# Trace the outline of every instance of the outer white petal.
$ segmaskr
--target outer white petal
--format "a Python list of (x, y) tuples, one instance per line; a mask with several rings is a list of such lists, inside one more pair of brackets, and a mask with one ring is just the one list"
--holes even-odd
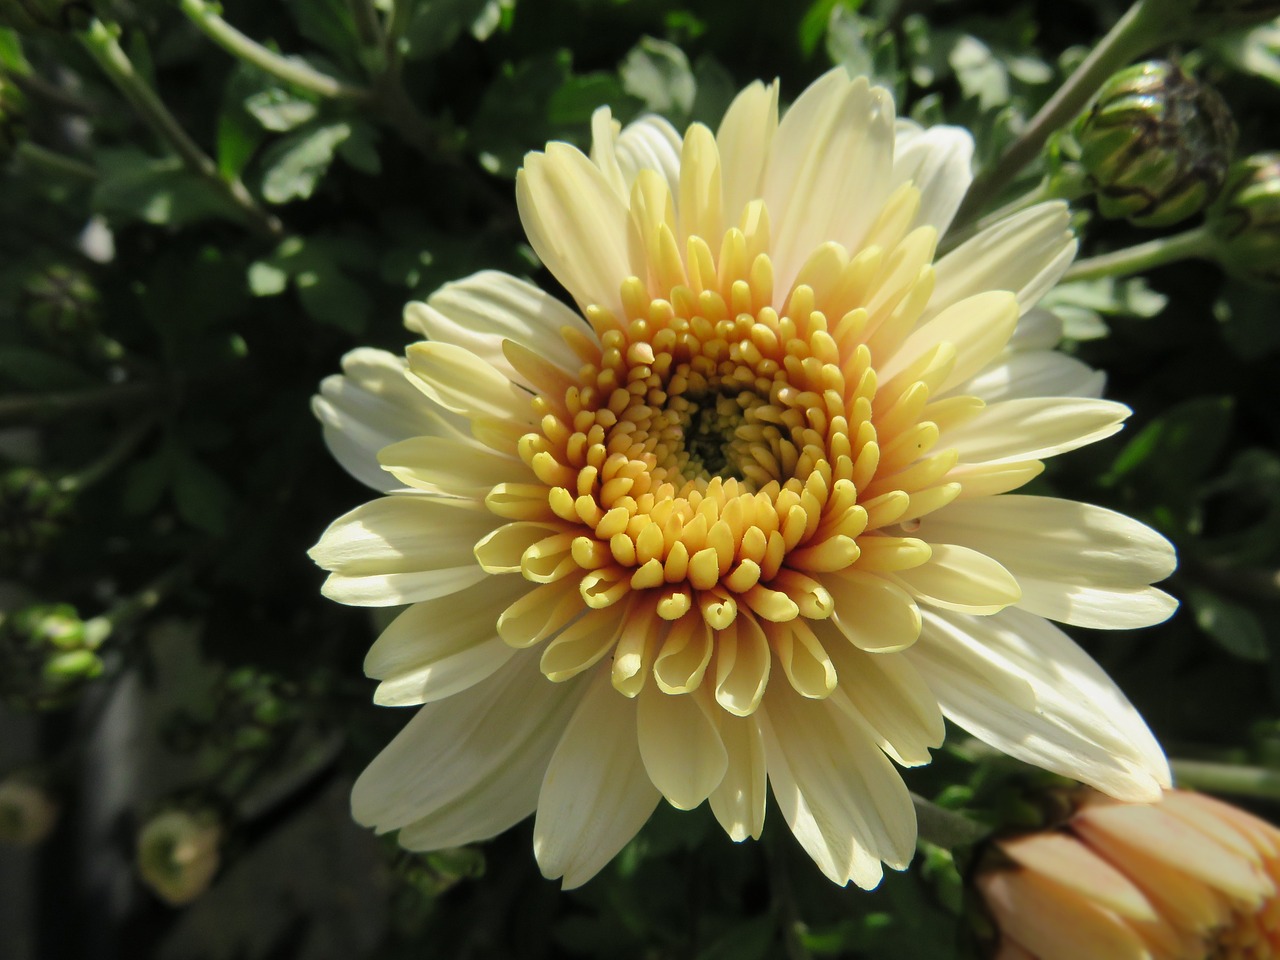
[(763, 195), (772, 223), (775, 292), (784, 298), (802, 265), (823, 242), (834, 241), (853, 251), (879, 214), (888, 195), (893, 155), (894, 107), (888, 90), (870, 87), (865, 77), (851, 80), (842, 68), (834, 68), (803, 92), (780, 122), (764, 177)]
[(977, 396), (988, 402), (1034, 397), (1075, 397), (1100, 398), (1105, 382), (1105, 374), (1072, 357), (1051, 350), (1013, 351), (1006, 358), (998, 360), (950, 392), (959, 395)]
[(722, 165), (723, 209), (728, 220), (735, 223), (746, 204), (762, 196), (762, 178), (778, 126), (778, 101), (779, 85), (776, 80), (767, 86), (757, 80), (739, 93), (730, 105), (717, 131), (716, 139)]
[(401, 486), (379, 466), (376, 454), (385, 446), (411, 437), (424, 435), (466, 437), (465, 421), (425, 399), (406, 379), (407, 366), (404, 359), (383, 350), (359, 348), (342, 357), (343, 373), (329, 376), (322, 381), (319, 394), (312, 398), (312, 412), (322, 423), (325, 442), (338, 463), (358, 480), (376, 490), (387, 492)]
[(723, 780), (728, 766), (728, 756), (709, 708), (704, 707), (696, 693), (673, 695), (663, 692), (656, 683), (649, 683), (640, 691), (636, 706), (639, 750), (650, 780), (676, 809), (689, 810), (701, 804)]
[(589, 155), (620, 199), (625, 202), (629, 200), (632, 186), (640, 169), (654, 170), (662, 175), (674, 196), (679, 178), (682, 140), (680, 134), (666, 119), (656, 115), (644, 115), (623, 128), (612, 117), (608, 106), (599, 108), (592, 114), (592, 142)]
[(422, 601), (453, 593), (488, 576), (474, 559), (472, 545), (498, 525), (499, 519), (473, 504), (430, 497), (392, 496), (365, 503), (334, 521), (308, 555), (331, 574), (321, 591), (332, 600), (353, 605), (388, 606)]
[(496, 614), (529, 589), (529, 584), (518, 577), (490, 577), (457, 593), (412, 605), (388, 625), (367, 654), (364, 665), (366, 675), (382, 681), (375, 692), (374, 702), (386, 706), (416, 705), (442, 699), (484, 680), (510, 660), (515, 651), (496, 635)]
[(920, 206), (911, 227), (930, 225), (936, 228), (940, 236), (945, 233), (972, 181), (973, 138), (968, 131), (960, 127), (941, 125), (908, 133), (903, 120), (897, 126), (891, 190), (910, 180), (921, 191)]
[(1060, 630), (1039, 617), (1017, 610), (1006, 610), (992, 616), (976, 617), (926, 611), (920, 641), (902, 653), (928, 682), (947, 717), (977, 737), (1016, 758), (1084, 782), (1124, 801), (1154, 802), (1171, 783), (1167, 761), (1139, 714), (1100, 667)]
[(636, 705), (613, 689), (607, 669), (597, 669), (589, 675), (589, 686), (547, 767), (539, 797), (534, 829), (534, 850), (542, 873), (549, 878), (563, 877), (564, 889), (580, 886), (596, 874), (629, 842), (646, 822), (661, 797), (645, 771), (637, 743)]
[(1028, 208), (986, 229), (940, 259), (935, 266), (936, 288), (921, 320), (928, 319), (950, 305), (975, 294), (991, 290), (1008, 290), (1015, 293), (1022, 311), (1029, 309), (1056, 283), (1074, 258), (1077, 243), (1069, 228), (1069, 210), (1065, 203), (1053, 201)]
[(851, 880), (867, 890), (877, 885), (882, 876), (881, 861), (901, 870), (910, 860), (916, 837), (915, 812), (908, 792), (894, 766), (875, 744), (874, 734), (853, 707), (842, 710), (829, 702), (804, 700), (785, 684), (770, 684), (761, 711), (769, 782), (782, 814), (798, 840), (826, 876), (841, 886)]
[(641, 265), (632, 263), (629, 247), (628, 210), (623, 200), (616, 194), (603, 173), (583, 153), (566, 144), (552, 142), (543, 153), (528, 153), (523, 168), (517, 173), (516, 192), (519, 215), (534, 252), (583, 308), (595, 303), (620, 312), (620, 285), (628, 276), (644, 274)]
[(524, 382), (523, 378), (512, 366), (503, 351), (503, 340), (510, 340), (527, 348), (566, 372), (576, 372), (582, 363), (559, 333), (565, 327), (587, 330), (584, 321), (552, 296), (523, 280), (498, 271), (483, 271), (463, 280), (447, 284), (431, 295), (426, 303), (412, 302), (405, 307), (405, 325), (430, 340), (451, 343), (465, 348), (512, 380)]
[(464, 347), (445, 342), (419, 342), (409, 346), (406, 351), (411, 383), (437, 404), (470, 420), (481, 419), (533, 423), (537, 419), (532, 411), (531, 395), (494, 367)]
[(552, 684), (539, 673), (536, 654), (522, 654), (463, 695), (425, 705), (362, 774), (353, 788), (352, 809), (356, 820), (381, 832), (404, 827), (399, 842), (412, 849), (435, 849), (486, 839), (510, 827), (533, 811), (544, 770), (584, 689), (579, 683)]
[(1125, 629), (1147, 626), (1165, 619), (1176, 609), (1176, 601), (1148, 585), (1171, 575), (1177, 563), (1173, 545), (1151, 528), (1112, 510), (1064, 499), (1009, 494), (997, 497), (959, 501), (922, 518), (918, 535), (925, 539), (964, 544), (999, 561), (1017, 579), (1024, 591), (1017, 607), (1053, 620), (1096, 628)]
[(720, 824), (734, 842), (741, 842), (749, 836), (758, 839), (763, 829), (765, 815), (767, 783), (763, 736), (756, 716), (739, 717), (717, 708), (714, 716), (728, 759), (727, 770), (718, 787), (710, 794), (709, 805)]
[(990, 404), (976, 416), (942, 434), (939, 445), (959, 451), (963, 463), (1003, 463), (1047, 458), (1106, 438), (1118, 432), (1131, 411), (1122, 404), (1098, 399), (1070, 397), (1033, 397), (1000, 401)]

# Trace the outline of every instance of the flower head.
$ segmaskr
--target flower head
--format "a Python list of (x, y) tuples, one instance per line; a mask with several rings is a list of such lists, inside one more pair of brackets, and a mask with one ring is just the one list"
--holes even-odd
[(1123, 804), (1093, 793), (1062, 827), (997, 843), (1002, 859), (980, 871), (976, 884), (1001, 932), (1000, 957), (1012, 960), (1049, 960), (1056, 957), (1113, 960), (1156, 956), (1179, 960), (1262, 960), (1280, 955), (1280, 830), (1239, 809), (1203, 795), (1173, 789), (1157, 804)]
[(754, 84), (738, 95), (716, 133), (696, 123), (682, 136), (658, 117), (619, 130), (606, 110), (596, 113), (590, 157), (561, 142), (528, 156), (516, 182), (520, 215), (534, 250), (577, 303), (576, 311), (526, 282), (490, 271), (448, 286), (406, 311), (406, 325), (427, 339), (408, 348), (406, 363), (379, 351), (355, 350), (315, 403), (332, 450), (355, 475), (390, 494), (338, 519), (313, 550), (334, 600), (365, 605), (413, 604), (378, 639), (365, 662), (381, 704), (427, 704), (355, 785), (354, 814), (414, 850), (454, 846), (491, 836), (536, 811), (535, 851), (544, 874), (574, 886), (590, 878), (637, 832), (661, 797), (682, 810), (706, 802), (734, 840), (761, 834), (768, 783), (790, 828), (828, 877), (869, 887), (911, 858), (916, 833), (912, 803), (893, 764), (922, 765), (942, 740), (944, 716), (1015, 755), (1132, 799), (1157, 796), (1168, 768), (1144, 724), (1102, 671), (1043, 617), (1091, 626), (1132, 627), (1165, 619), (1173, 601), (1148, 585), (1173, 569), (1171, 546), (1148, 528), (1103, 508), (1010, 493), (1042, 471), (1042, 459), (1115, 433), (1128, 410), (1097, 398), (1099, 375), (1051, 349), (1061, 334), (1051, 315), (1029, 309), (1066, 268), (1076, 250), (1064, 204), (1041, 204), (987, 230), (935, 262), (935, 246), (969, 184), (972, 141), (963, 130), (896, 122), (889, 93), (833, 70), (805, 91), (779, 122), (776, 86)]

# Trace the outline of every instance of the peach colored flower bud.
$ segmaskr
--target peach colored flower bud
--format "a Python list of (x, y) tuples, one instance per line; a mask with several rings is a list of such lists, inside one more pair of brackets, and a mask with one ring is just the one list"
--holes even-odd
[(1200, 794), (1171, 789), (1159, 804), (1121, 803), (1091, 792), (1072, 817), (1060, 827), (996, 842), (999, 855), (979, 871), (976, 884), (1000, 932), (997, 960), (1211, 960), (1260, 960), (1280, 956), (1280, 830), (1233, 806)]

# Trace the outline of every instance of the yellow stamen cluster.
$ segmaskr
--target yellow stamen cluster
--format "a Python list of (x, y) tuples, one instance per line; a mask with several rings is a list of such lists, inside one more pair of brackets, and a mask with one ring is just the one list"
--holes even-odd
[[(540, 391), (533, 404), (542, 428), (521, 438), (519, 455), (548, 489), (550, 510), (576, 530), (548, 536), (527, 550), (521, 569), (530, 580), (551, 582), (575, 567), (583, 572), (581, 598), (590, 608), (605, 609), (635, 591), (653, 591), (657, 615), (674, 622), (696, 607), (712, 630), (729, 628), (742, 606), (769, 623), (830, 617), (833, 597), (814, 575), (847, 570), (859, 562), (866, 546), (864, 534), (909, 521), (955, 498), (959, 484), (938, 482), (955, 463), (954, 453), (926, 457), (939, 435), (935, 417), (952, 404), (929, 404), (929, 394), (950, 373), (953, 354), (937, 350), (883, 388), (872, 365), (872, 312), (860, 305), (830, 321), (807, 284), (796, 285), (782, 310), (772, 307), (773, 267), (765, 252), (750, 253), (758, 238), (733, 228), (725, 236), (718, 265), (699, 236), (689, 238), (688, 270), (666, 298), (651, 298), (648, 284), (634, 276), (621, 284), (622, 317), (595, 305), (586, 312), (599, 340), (568, 334), (585, 364), (574, 382), (529, 352), (508, 350), (510, 362)], [(927, 299), (933, 276), (927, 266), (878, 311), (880, 323), (910, 329)], [(872, 543), (871, 565), (900, 570), (928, 560), (928, 546), (896, 537)], [(862, 255), (862, 263), (883, 269), (883, 252), (874, 247)], [(880, 270), (863, 267), (861, 281), (867, 288)]]

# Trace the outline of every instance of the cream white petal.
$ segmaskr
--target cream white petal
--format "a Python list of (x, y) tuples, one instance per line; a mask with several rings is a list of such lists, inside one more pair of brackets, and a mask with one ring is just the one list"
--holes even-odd
[(753, 716), (739, 717), (722, 710), (716, 712), (715, 717), (721, 741), (727, 754), (727, 769), (720, 783), (710, 794), (709, 805), (717, 820), (733, 841), (740, 842), (749, 837), (758, 839), (764, 827), (767, 783), (763, 735), (757, 718)]
[(521, 221), (535, 253), (582, 307), (598, 304), (620, 312), (620, 283), (631, 275), (644, 276), (644, 270), (632, 264), (628, 248), (628, 210), (599, 169), (577, 149), (562, 143), (549, 143), (545, 153), (528, 153), (516, 181), (517, 204)]
[(875, 745), (874, 734), (853, 708), (841, 710), (828, 701), (811, 701), (798, 696), (786, 684), (770, 684), (761, 712), (769, 782), (780, 810), (798, 840), (828, 878), (841, 885), (851, 880), (867, 890), (877, 885), (882, 875), (881, 861), (899, 870), (911, 859), (916, 837), (915, 813), (905, 784), (885, 754)]
[(661, 796), (651, 782), (639, 753), (635, 704), (612, 688), (608, 669), (598, 669), (587, 675), (589, 686), (546, 769), (538, 801), (534, 829), (534, 851), (543, 875), (551, 879), (562, 877), (565, 890), (579, 886), (593, 877), (631, 840), (648, 819)]
[(778, 126), (778, 101), (779, 85), (776, 80), (768, 86), (757, 81), (744, 88), (732, 101), (716, 133), (716, 138), (722, 165), (723, 209), (728, 220), (735, 222), (747, 204), (761, 196), (763, 174)]
[(1064, 326), (1060, 317), (1050, 310), (1040, 307), (1033, 307), (1023, 313), (1009, 343), (1011, 350), (1050, 350), (1060, 345), (1064, 335)]
[(545, 768), (584, 689), (579, 683), (549, 684), (537, 669), (537, 656), (522, 653), (467, 693), (425, 705), (358, 778), (352, 793), (352, 813), (358, 822), (382, 832), (404, 827), (400, 842), (421, 849), (442, 848), (489, 838), (533, 812)]
[(945, 724), (939, 705), (928, 686), (907, 660), (896, 656), (864, 653), (850, 645), (830, 642), (829, 633), (819, 628), (818, 632), (835, 663), (839, 686), (833, 697), (837, 707), (852, 702), (878, 736), (878, 746), (903, 766), (921, 765), (930, 762), (930, 750), (941, 745), (945, 735)]
[(952, 304), (913, 331), (892, 356), (878, 366), (878, 376), (887, 381), (944, 343), (951, 343), (957, 350), (952, 370), (938, 387), (938, 393), (944, 393), (976, 373), (997, 357), (1005, 348), (1018, 320), (1017, 302), (1008, 291), (989, 291), (971, 296)]
[(527, 348), (565, 372), (576, 372), (582, 363), (559, 332), (566, 327), (586, 332), (586, 325), (580, 317), (549, 294), (525, 281), (498, 271), (483, 271), (463, 280), (447, 284), (431, 295), (426, 302), (410, 302), (405, 309), (405, 326), (430, 340), (454, 344), (468, 350), (510, 379), (531, 386), (511, 364), (503, 351), (503, 340), (509, 340)]
[(948, 718), (1004, 753), (1084, 783), (1125, 801), (1155, 801), (1171, 782), (1167, 762), (1141, 717), (1102, 669), (1067, 636), (1041, 618), (1012, 608), (986, 618), (926, 611), (920, 640), (903, 654), (926, 680)]
[(1106, 438), (1118, 432), (1131, 412), (1127, 407), (1116, 402), (1085, 397), (1032, 397), (999, 401), (991, 404), (974, 417), (943, 433), (938, 446), (958, 450), (962, 463), (1000, 463), (1044, 459)]
[(1123, 629), (1149, 625), (1169, 617), (1177, 603), (1147, 585), (1171, 575), (1176, 565), (1175, 547), (1156, 531), (1115, 511), (1070, 500), (1010, 494), (998, 497), (959, 501), (922, 518), (919, 537), (967, 545), (999, 561), (1015, 577), (1024, 590), (1018, 607), (1047, 618), (1084, 626)]
[(680, 133), (663, 117), (650, 114), (641, 117), (624, 127), (615, 145), (615, 151), (618, 163), (629, 193), (639, 171), (645, 169), (658, 171), (668, 183), (674, 196), (679, 178), (682, 142)]
[(376, 640), (364, 660), (365, 675), (380, 681), (373, 700), (383, 706), (415, 705), (442, 699), (477, 684), (503, 666), (514, 654), (514, 650), (496, 635), (495, 610), (503, 609), (529, 589), (529, 585), (518, 577), (489, 577), (453, 595), (414, 604), (394, 619)]
[(1036, 397), (1073, 397), (1100, 398), (1105, 384), (1105, 374), (1072, 357), (1050, 350), (1016, 351), (992, 364), (949, 392), (958, 395), (977, 396), (989, 403), (1003, 400)]
[(321, 592), (338, 602), (369, 606), (388, 606), (422, 601), (452, 593), (487, 576), (474, 559), (472, 545), (496, 526), (498, 518), (465, 502), (413, 496), (393, 496), (371, 501), (335, 520), (308, 554), (317, 564), (331, 573)]
[(421, 342), (410, 345), (406, 351), (411, 383), (437, 404), (470, 420), (489, 418), (524, 423), (533, 423), (536, 419), (532, 411), (530, 394), (466, 348), (445, 342)]
[(692, 809), (702, 803), (722, 781), (727, 768), (728, 756), (708, 707), (701, 702), (697, 693), (673, 695), (663, 692), (656, 683), (645, 684), (638, 697), (636, 721), (640, 754), (650, 779), (673, 807), (684, 810)]
[(935, 227), (940, 235), (945, 233), (972, 181), (973, 138), (965, 128), (942, 125), (906, 133), (911, 128), (898, 121), (890, 188), (896, 188), (906, 182), (912, 182), (920, 191), (920, 206), (910, 227), (930, 225)]
[(775, 290), (784, 297), (804, 262), (823, 242), (833, 241), (855, 251), (887, 200), (893, 157), (894, 108), (890, 94), (882, 88), (870, 86), (865, 76), (851, 80), (842, 68), (835, 68), (806, 89), (781, 119), (764, 176), (763, 196), (772, 224)]
[(534, 474), (521, 460), (495, 452), (471, 438), (451, 438), (423, 436), (400, 441), (382, 449), (376, 458), (385, 470), (408, 487), (431, 493), (481, 500), (497, 485), (503, 483), (534, 482)]
[(926, 320), (954, 303), (984, 291), (1005, 290), (1014, 292), (1022, 309), (1029, 309), (1057, 282), (1074, 257), (1077, 245), (1069, 226), (1069, 210), (1065, 203), (1055, 201), (1028, 208), (986, 229), (940, 259), (935, 266), (936, 284), (923, 316)]
[(409, 437), (424, 435), (445, 436), (465, 436), (465, 421), (426, 400), (405, 378), (407, 367), (405, 360), (386, 351), (370, 348), (358, 348), (342, 357), (343, 373), (331, 375), (322, 381), (319, 394), (312, 398), (312, 412), (321, 422), (326, 445), (340, 465), (358, 480), (376, 490), (387, 492), (401, 487), (378, 463), (376, 455), (381, 448)]

